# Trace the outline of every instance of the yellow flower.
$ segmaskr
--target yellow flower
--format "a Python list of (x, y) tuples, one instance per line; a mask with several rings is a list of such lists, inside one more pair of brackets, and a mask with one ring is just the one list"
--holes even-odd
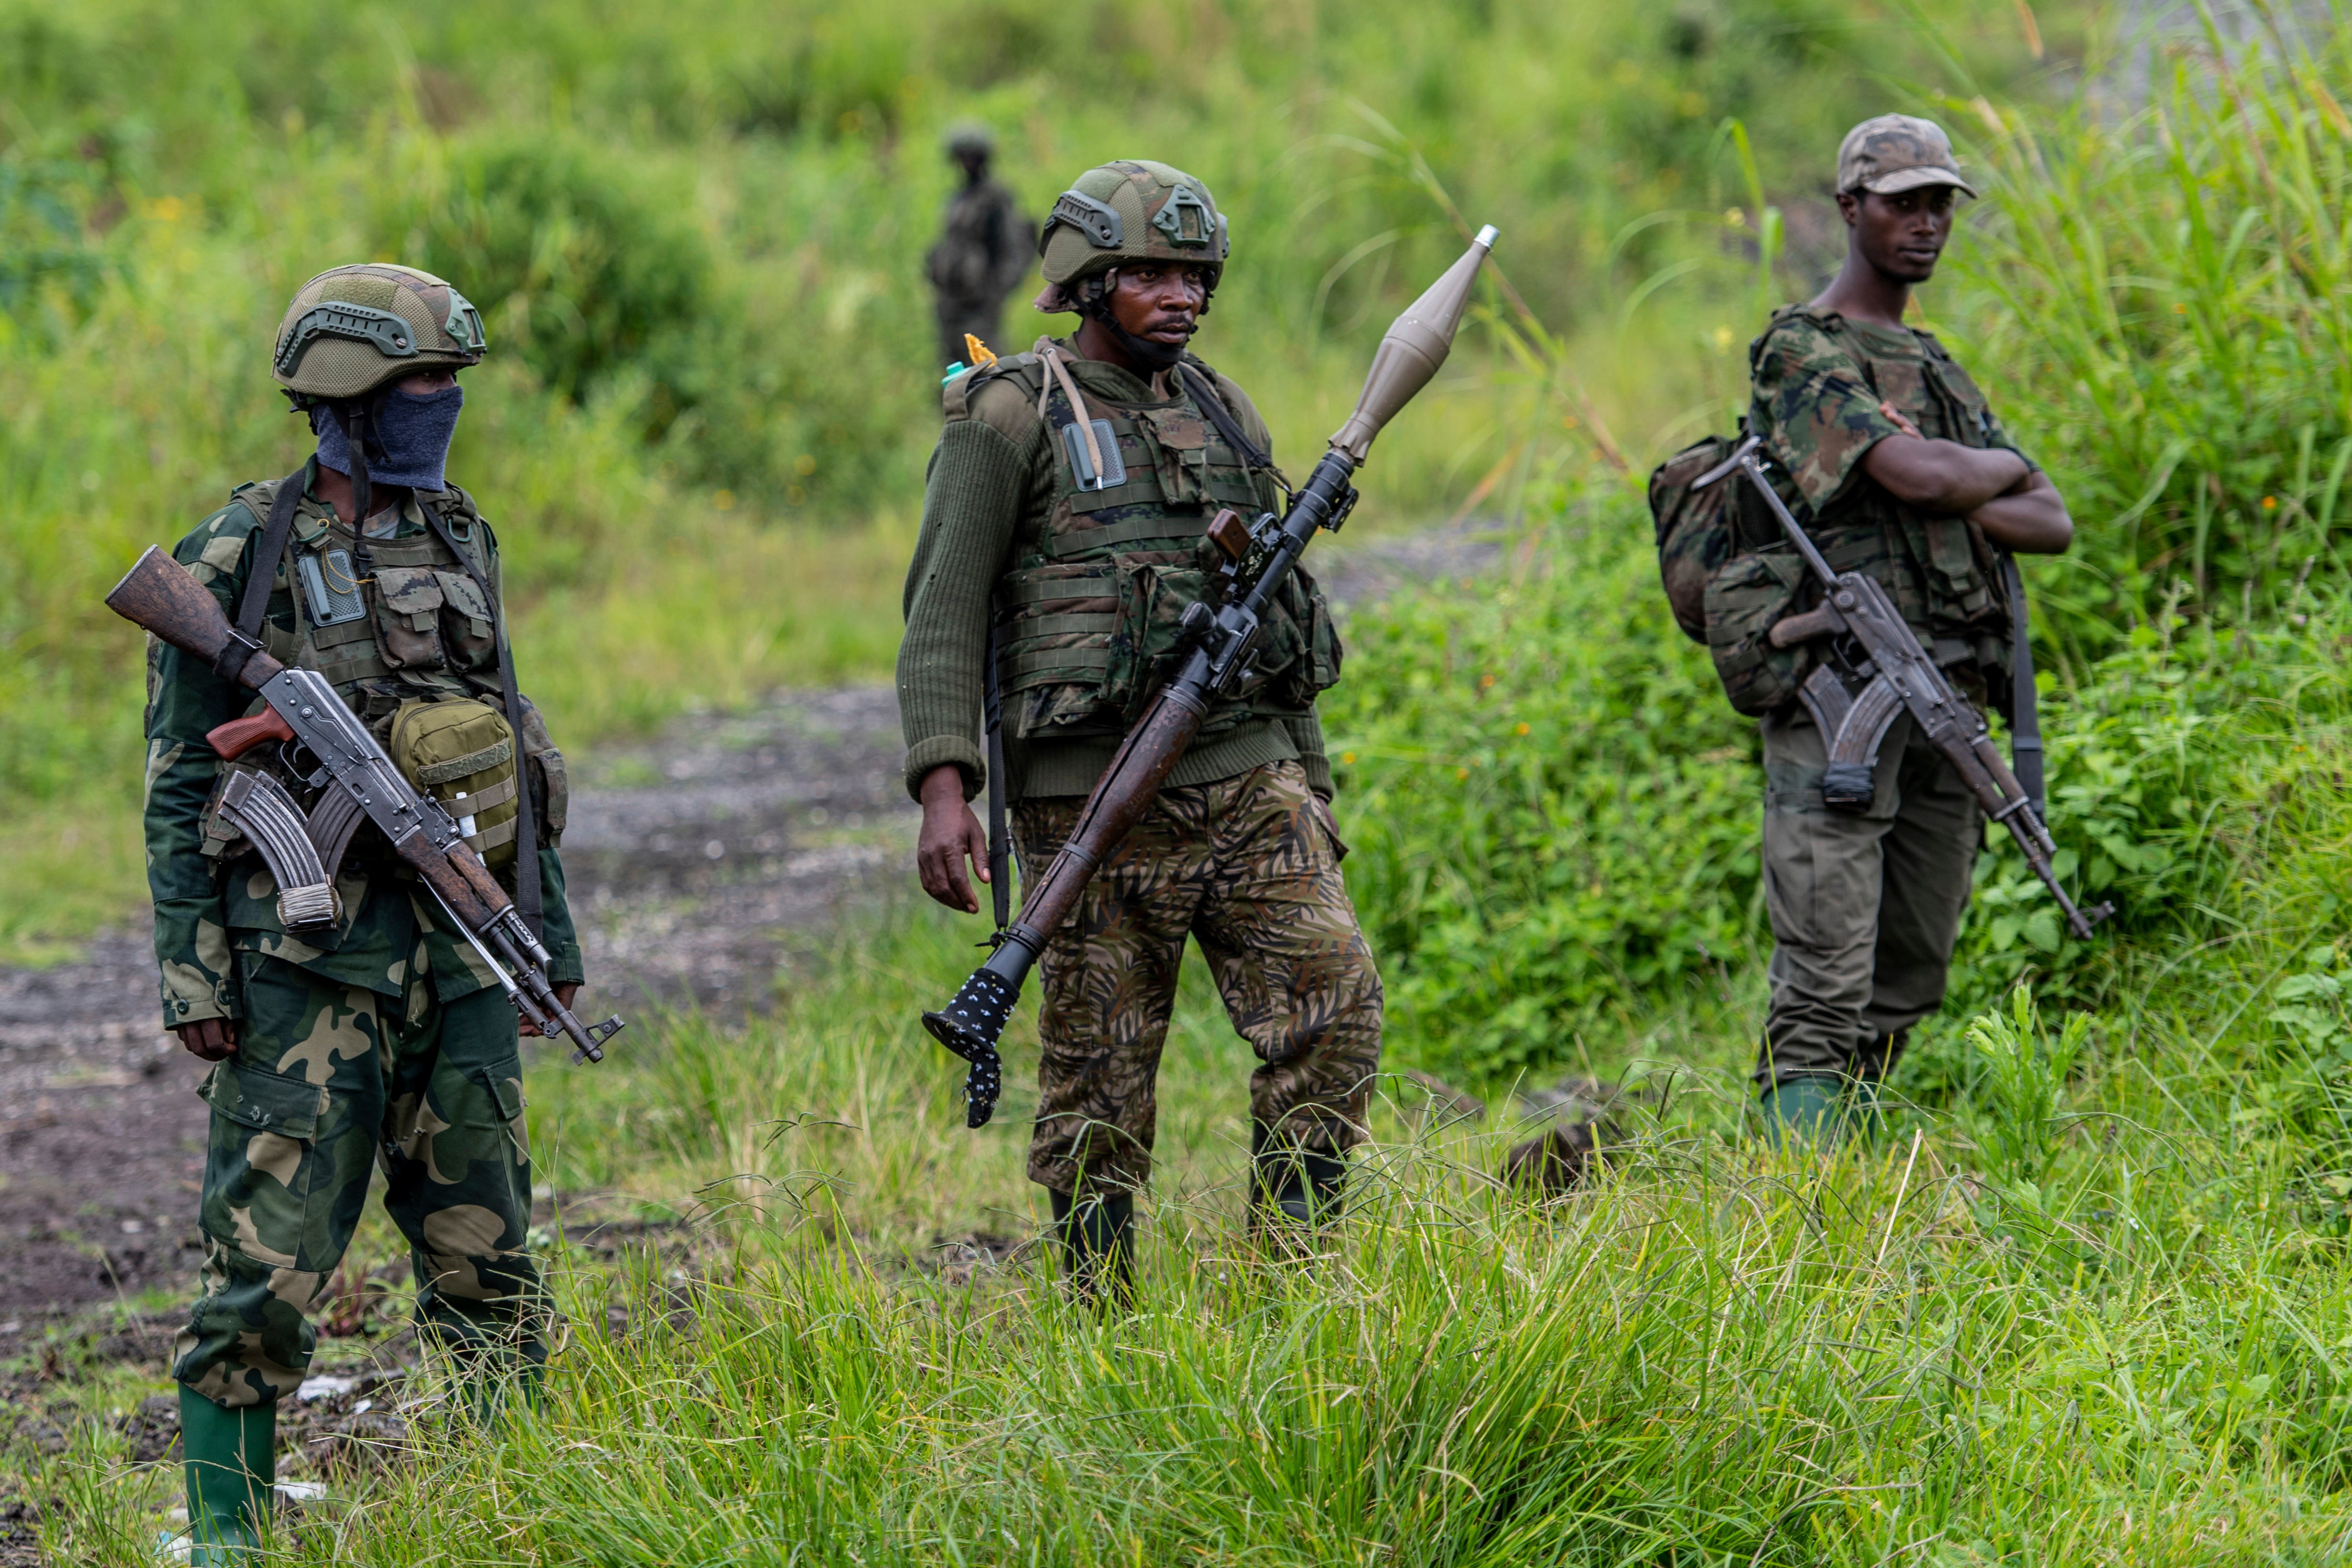
[(1343, 752), (1340, 760), (1343, 765), (1352, 765), (1356, 761), (1356, 754), (1352, 752)]
[(1469, 775), (1469, 770), (1465, 767), (1456, 769), (1456, 775), (1457, 781), (1465, 781)]
[(2260, 503), (2264, 510), (2275, 510), (2278, 503), (2275, 496), (2264, 496)]
[(1516, 726), (1515, 733), (1524, 736), (1531, 732), (1531, 725), (1526, 721), (1522, 721)]

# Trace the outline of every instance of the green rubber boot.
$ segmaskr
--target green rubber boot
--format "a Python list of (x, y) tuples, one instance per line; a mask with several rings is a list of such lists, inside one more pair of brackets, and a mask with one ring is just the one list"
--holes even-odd
[(1840, 1139), (1845, 1113), (1841, 1080), (1818, 1076), (1801, 1076), (1769, 1087), (1760, 1098), (1759, 1108), (1765, 1142), (1779, 1149), (1800, 1144), (1834, 1145)]
[(257, 1562), (262, 1528), (272, 1502), (275, 1474), (275, 1405), (228, 1410), (183, 1384), (178, 1389), (193, 1568), (249, 1568)]

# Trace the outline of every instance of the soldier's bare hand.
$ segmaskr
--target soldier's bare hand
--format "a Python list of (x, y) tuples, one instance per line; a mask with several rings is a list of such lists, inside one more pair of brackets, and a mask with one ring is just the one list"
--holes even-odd
[[(580, 986), (579, 983), (563, 983), (553, 985), (552, 989), (559, 1003), (567, 1010), (572, 1010)], [(518, 1014), (518, 1032), (520, 1037), (533, 1037), (542, 1036), (542, 1031), (530, 1020)]]
[(925, 891), (940, 903), (962, 912), (977, 914), (980, 905), (964, 869), (969, 859), (982, 882), (990, 880), (986, 833), (965, 800), (961, 771), (952, 764), (943, 764), (926, 774), (919, 786), (924, 816), (918, 846), (919, 874)]
[(237, 1033), (235, 1021), (226, 1018), (213, 1018), (174, 1026), (184, 1049), (200, 1059), (208, 1062), (219, 1061), (232, 1056), (236, 1049)]
[(1898, 428), (1902, 433), (1916, 438), (1925, 438), (1916, 424), (1889, 402), (1882, 401), (1879, 406), (1879, 412)]

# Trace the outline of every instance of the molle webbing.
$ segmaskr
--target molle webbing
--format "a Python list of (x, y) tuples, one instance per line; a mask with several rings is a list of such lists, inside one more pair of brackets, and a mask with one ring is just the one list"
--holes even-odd
[(1205, 530), (1206, 517), (1184, 518), (1164, 514), (1049, 534), (1039, 541), (1038, 552), (1057, 561), (1094, 550), (1152, 540), (1179, 541), (1187, 547)]

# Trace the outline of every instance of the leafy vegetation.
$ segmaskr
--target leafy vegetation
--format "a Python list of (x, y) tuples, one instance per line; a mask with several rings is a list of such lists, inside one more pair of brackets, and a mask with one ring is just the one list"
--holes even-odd
[[(531, 1069), (535, 1146), (567, 1206), (550, 1240), (568, 1327), (544, 1409), (488, 1433), (434, 1429), (414, 1466), (339, 1481), (289, 1549), (296, 1561), (642, 1562), (2284, 1563), (2341, 1560), (2352, 1424), (2352, 951), (2341, 931), (2352, 829), (2352, 587), (2336, 553), (2348, 413), (2337, 279), (2348, 31), (2220, 58), (2217, 35), (2145, 55), (2145, 89), (2067, 108), (2015, 90), (2016, 50), (1921, 66), (1992, 181), (1927, 307), (2077, 505), (2077, 553), (2035, 566), (2062, 871), (2122, 912), (2088, 944), (2067, 940), (2012, 853), (1984, 857), (1948, 1005), (1908, 1053), (1887, 1134), (1818, 1156), (1741, 1138), (1760, 994), (1754, 743), (1658, 604), (1640, 504), (1609, 461), (1727, 421), (1757, 296), (1794, 290), (1819, 207), (1782, 195), (1856, 108), (1839, 50), (1885, 38), (1859, 11), (1393, 8), (950, 9), (950, 25), (814, 10), (767, 32), (711, 0), (664, 16), (412, 12), (375, 55), (323, 17), (262, 5), (215, 16), (213, 53), (131, 38), (132, 11), (6, 12), (17, 81), (58, 110), (49, 180), (89, 267), (44, 270), (5, 315), (10, 548), (1, 764), (17, 800), (68, 800), (80, 758), (124, 756), (126, 656), (100, 646), (85, 600), (129, 542), (169, 532), (191, 487), (274, 462), (250, 342), (304, 266), (251, 267), (302, 216), (480, 258), (502, 344), (464, 439), (530, 583), (526, 647), (581, 733), (653, 722), (672, 700), (879, 665), (905, 510), (846, 526), (877, 489), (913, 494), (926, 387), (910, 258), (939, 186), (920, 147), (950, 110), (995, 114), (1024, 191), (1145, 131), (1197, 145), (1241, 232), (1295, 234), (1218, 301), (1235, 357), (1295, 451), (1335, 420), (1381, 307), (1452, 243), (1433, 193), (1507, 222), (1528, 312), (1497, 291), (1483, 351), (1382, 447), (1370, 508), (1397, 519), (1504, 507), (1500, 575), (1412, 588), (1353, 617), (1349, 677), (1329, 705), (1351, 881), (1391, 984), (1391, 1059), (1489, 1091), (1481, 1123), (1385, 1078), (1349, 1218), (1318, 1260), (1274, 1263), (1241, 1230), (1245, 1056), (1194, 970), (1170, 1038), (1139, 1316), (1106, 1325), (1066, 1307), (1034, 1242), (1044, 1205), (1021, 1168), (1034, 1006), (1018, 1014), (997, 1123), (963, 1131), (950, 1063), (915, 1023), (968, 965), (970, 931), (928, 909), (846, 932), (773, 1017), (735, 1031), (670, 1018), (594, 1072)], [(142, 1561), (172, 1482), (90, 1423), (64, 1457), (21, 1457), (60, 1561)], [(1487, 1179), (1521, 1125), (1511, 1086), (1567, 1068), (1626, 1083), (1608, 1165), (1572, 1197), (1538, 1202)], [(138, 132), (90, 61), (165, 57)], [(688, 261), (637, 279), (609, 238), (642, 221)], [(1110, 104), (1037, 91), (1093, 68), (1118, 84)], [(643, 291), (603, 319), (560, 307), (586, 288)], [(668, 1250), (598, 1231), (616, 1206)]]
[[(1002, 133), (1001, 170), (1034, 213), (1088, 163), (1145, 151), (1174, 157), (1213, 184), (1241, 245), (1202, 347), (1255, 390), (1287, 457), (1310, 452), (1341, 420), (1386, 316), (1460, 246), (1457, 216), (1498, 222), (1543, 343), (1591, 342), (1576, 371), (1478, 341), (1383, 444), (1359, 528), (1487, 506), (1622, 426), (1633, 447), (1695, 395), (1691, 353), (1720, 361), (1719, 333), (1644, 307), (1638, 328), (1678, 346), (1614, 364), (1626, 289), (1696, 261), (1686, 309), (1714, 321), (1707, 287), (1737, 169), (1717, 126), (1745, 116), (1768, 179), (1808, 187), (1841, 128), (1884, 97), (1846, 61), (1865, 42), (1883, 69), (1941, 73), (1933, 46), (1815, 0), (1721, 0), (1671, 16), (1633, 6), (1095, 4), (689, 0), (671, 6), (418, 3), (349, 18), (294, 4), (0, 3), (0, 790), (15, 807), (0, 841), (0, 943), (20, 957), (133, 905), (138, 643), (98, 602), (141, 545), (174, 537), (243, 480), (288, 472), (306, 444), (268, 381), (265, 343), (302, 279), (352, 257), (400, 258), (443, 270), (487, 309), (494, 353), (473, 383), (453, 468), (500, 529), (521, 606), (522, 675), (568, 744), (646, 725), (684, 706), (886, 668), (900, 560), (936, 425), (930, 318), (919, 265), (952, 174), (935, 149), (950, 121), (977, 116)], [(1965, 68), (2005, 83), (2034, 73), (2010, 0), (1969, 0)], [(1017, 345), (1054, 325), (1014, 303), (1006, 334)]]

